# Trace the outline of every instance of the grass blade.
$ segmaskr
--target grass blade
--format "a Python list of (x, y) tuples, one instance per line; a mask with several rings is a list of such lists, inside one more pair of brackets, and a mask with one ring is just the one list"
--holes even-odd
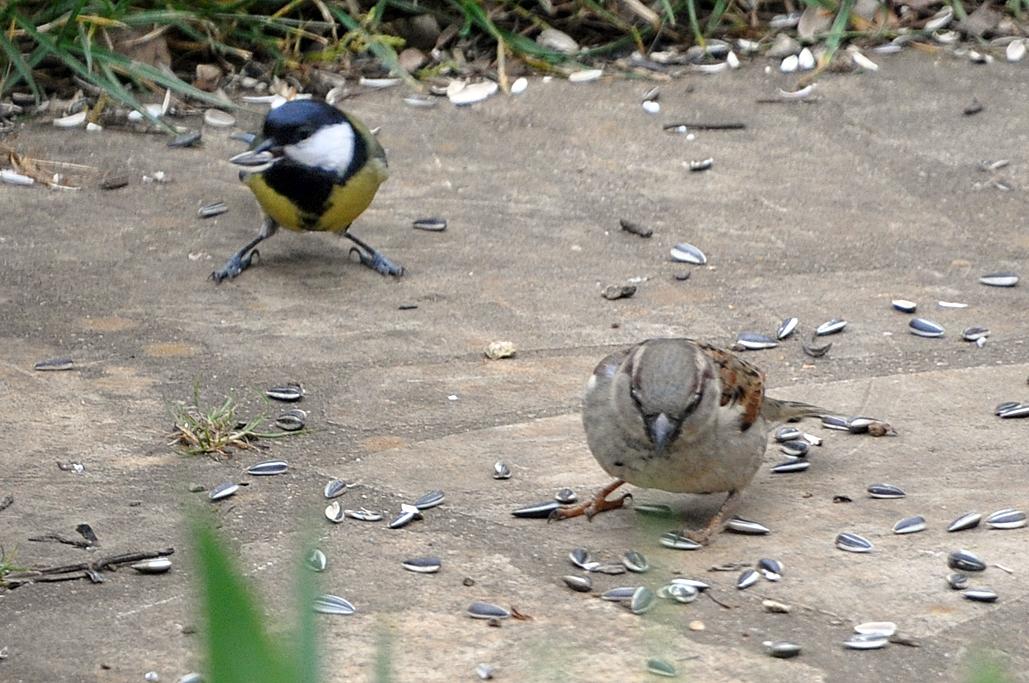
[(208, 523), (196, 522), (194, 531), (200, 563), (200, 574), (203, 585), (203, 611), (207, 618), (207, 645), (208, 667), (211, 683), (266, 683), (297, 680), (282, 651), (269, 637), (263, 626), (255, 599), (239, 572), (233, 566), (227, 553)]
[(3, 83), (0, 89), (0, 94), (5, 93), (20, 82), (24, 81), (38, 102), (41, 98), (41, 94), (33, 76), (31, 67), (23, 58), (19, 50), (7, 37), (4, 33), (0, 32), (0, 48), (7, 57), (9, 62), (18, 74), (18, 78)]

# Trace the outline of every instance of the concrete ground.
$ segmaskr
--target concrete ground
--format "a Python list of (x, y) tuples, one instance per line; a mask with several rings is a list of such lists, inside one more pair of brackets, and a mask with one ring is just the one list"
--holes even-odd
[[(68, 192), (0, 186), (0, 394), (4, 403), (0, 493), (15, 500), (0, 516), (0, 543), (21, 567), (77, 562), (103, 554), (175, 546), (173, 571), (157, 577), (121, 570), (97, 586), (83, 581), (30, 585), (0, 595), (0, 679), (7, 681), (138, 681), (152, 669), (166, 682), (204, 666), (194, 553), (186, 520), (191, 510), (210, 509), (281, 636), (291, 620), (293, 572), (303, 536), (313, 532), (330, 561), (320, 589), (348, 597), (359, 609), (352, 617), (319, 616), (327, 681), (371, 680), (376, 644), (386, 633), (396, 681), (471, 681), (477, 662), (492, 663), (498, 681), (645, 681), (648, 656), (675, 661), (683, 681), (964, 680), (975, 658), (993, 659), (1014, 679), (1029, 672), (1029, 532), (978, 529), (949, 535), (943, 527), (962, 512), (1029, 506), (1025, 420), (999, 420), (991, 409), (1002, 400), (1029, 400), (1029, 289), (982, 287), (978, 275), (1005, 269), (1029, 276), (1027, 65), (979, 66), (946, 57), (912, 54), (883, 58), (877, 74), (827, 75), (818, 82), (818, 104), (756, 104), (792, 81), (755, 63), (739, 71), (663, 84), (659, 117), (640, 108), (643, 82), (532, 83), (522, 97), (497, 97), (466, 110), (407, 108), (399, 90), (362, 95), (347, 106), (380, 132), (394, 175), (353, 230), (408, 268), (402, 280), (385, 279), (347, 259), (348, 242), (330, 236), (279, 234), (262, 248), (261, 265), (218, 287), (205, 278), (258, 229), (259, 209), (226, 159), (241, 148), (222, 131), (207, 130), (200, 149), (168, 149), (161, 138), (110, 130), (96, 136), (32, 124), (4, 142), (31, 156), (86, 164), (132, 176), (127, 189)], [(807, 427), (826, 439), (806, 474), (776, 475), (761, 469), (740, 512), (772, 528), (764, 538), (724, 534), (700, 552), (678, 552), (658, 546), (657, 535), (679, 521), (651, 522), (631, 509), (552, 525), (509, 514), (568, 485), (584, 496), (608, 481), (586, 448), (577, 410), (582, 386), (595, 363), (609, 351), (648, 337), (686, 334), (728, 346), (740, 330), (769, 331), (794, 314), (805, 332), (835, 316), (850, 321), (825, 359), (804, 357), (797, 338), (747, 357), (766, 370), (772, 394), (888, 419), (900, 436), (877, 439)], [(168, 446), (169, 410), (199, 383), (208, 402), (234, 392), (254, 414), (265, 387), (291, 380), (305, 384), (310, 433), (220, 460), (184, 456)], [(563, 586), (576, 545), (614, 562), (629, 547), (644, 552), (654, 566), (647, 575), (595, 576), (596, 590), (641, 583), (656, 588), (676, 573), (708, 580), (712, 597), (639, 615)], [(340, 501), (392, 513), (428, 489), (444, 488), (447, 502), (404, 530), (350, 520), (333, 526), (322, 515), (322, 487), (332, 476), (360, 482)], [(973, 604), (945, 586), (947, 552), (973, 550), (992, 565), (972, 582), (998, 591), (997, 604)], [(840, 646), (855, 623), (889, 619), (920, 644), (859, 653)], [(775, 557), (786, 565), (783, 581), (735, 590), (736, 572), (708, 572), (710, 566)], [(889, 300), (909, 298), (948, 331), (942, 340), (914, 337)], [(636, 490), (637, 502), (670, 502), (695, 525), (721, 500)], [(743, 120), (745, 131), (699, 132), (695, 141), (662, 132), (661, 122)], [(681, 283), (667, 250), (681, 240), (699, 245), (711, 260)], [(489, 600), (531, 616), (492, 627), (463, 613), (472, 600)], [(27, 539), (50, 531), (70, 535), (84, 521), (96, 530), (102, 547), (93, 551)], [(214, 505), (188, 487), (232, 479), (250, 483), (234, 497)], [(867, 536), (876, 546), (867, 556), (840, 552), (832, 539), (846, 529)], [(269, 456), (289, 460), (288, 474), (257, 480), (241, 470)], [(791, 639), (804, 647), (797, 660), (772, 660), (761, 647), (767, 639)], [(427, 553), (443, 558), (439, 575), (404, 572), (400, 560)], [(883, 480), (907, 489), (904, 500), (869, 500), (864, 487)], [(907, 514), (925, 515), (928, 531), (895, 537), (891, 524)], [(481, 350), (495, 339), (515, 342), (516, 358), (488, 362)], [(608, 302), (598, 293), (633, 278), (642, 280), (634, 298)], [(1002, 158), (1012, 163), (997, 173), (1014, 189), (998, 190), (976, 164)], [(962, 327), (987, 324), (993, 333), (982, 350), (959, 339)], [(34, 362), (63, 355), (76, 359), (73, 372), (33, 372)], [(412, 231), (412, 218), (447, 217), (446, 233)], [(618, 230), (619, 217), (653, 227), (649, 241)], [(214, 220), (197, 219), (196, 208), (220, 199), (230, 210)], [(790, 615), (764, 613), (764, 597), (793, 605)], [(682, 161), (714, 157), (708, 173), (689, 173)], [(490, 478), (498, 459), (515, 471), (507, 482)], [(144, 185), (139, 179), (160, 169), (172, 182)], [(82, 475), (57, 469), (59, 460), (85, 464)], [(961, 115), (974, 96), (985, 106), (977, 116)], [(966, 302), (966, 309), (939, 309), (938, 300)], [(257, 128), (256, 112), (240, 126)]]

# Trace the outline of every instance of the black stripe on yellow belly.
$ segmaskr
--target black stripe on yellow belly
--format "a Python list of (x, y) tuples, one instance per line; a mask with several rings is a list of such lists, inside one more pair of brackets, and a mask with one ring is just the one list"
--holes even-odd
[(266, 171), (249, 176), (245, 181), (255, 195), (263, 210), (282, 227), (293, 230), (344, 231), (370, 204), (379, 186), (387, 176), (385, 164), (373, 157), (361, 168), (344, 179), (334, 172), (302, 166), (288, 159), (283, 159)]

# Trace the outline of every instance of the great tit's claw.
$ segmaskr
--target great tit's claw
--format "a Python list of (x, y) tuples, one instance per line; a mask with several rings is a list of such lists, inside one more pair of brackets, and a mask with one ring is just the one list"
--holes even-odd
[(255, 257), (259, 262), (260, 258), (259, 251), (255, 249), (243, 256), (238, 253), (232, 256), (220, 270), (211, 273), (210, 277), (217, 285), (227, 279), (233, 279), (253, 264)]
[(395, 264), (382, 254), (376, 250), (372, 249), (366, 250), (355, 246), (350, 249), (350, 254), (356, 254), (362, 264), (374, 270), (384, 276), (393, 276), (398, 277), (402, 276), (404, 272), (404, 268)]

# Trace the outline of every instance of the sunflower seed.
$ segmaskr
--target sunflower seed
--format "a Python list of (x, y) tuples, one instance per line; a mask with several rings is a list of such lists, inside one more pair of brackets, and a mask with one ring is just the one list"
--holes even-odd
[(212, 501), (223, 499), (232, 496), (240, 489), (238, 484), (230, 481), (222, 483), (216, 486), (209, 491), (209, 499)]
[(418, 508), (406, 504), (402, 504), (402, 509), (401, 513), (392, 519), (388, 524), (388, 528), (393, 529), (397, 529), (405, 527), (412, 521), (424, 518)]
[(800, 458), (804, 457), (808, 454), (810, 447), (807, 441), (797, 439), (793, 440), (787, 441), (780, 445), (780, 451), (787, 456)]
[(967, 575), (959, 573), (952, 573), (947, 576), (947, 582), (950, 588), (957, 590), (962, 590), (967, 588), (969, 580)]
[(809, 461), (802, 459), (794, 459), (794, 460), (783, 462), (773, 466), (770, 472), (778, 474), (801, 472), (807, 470), (811, 464)]
[(567, 487), (558, 490), (555, 494), (554, 498), (556, 502), (560, 503), (563, 505), (569, 505), (574, 503), (578, 500), (577, 496), (573, 490)]
[(599, 596), (602, 600), (616, 602), (623, 602), (630, 601), (635, 593), (640, 587), (634, 586), (624, 586), (610, 589)]
[(812, 446), (818, 447), (822, 446), (823, 440), (819, 437), (804, 432), (801, 436), (802, 439)]
[(944, 328), (936, 322), (922, 318), (914, 318), (909, 323), (910, 332), (918, 336), (934, 338), (944, 336)]
[(561, 505), (556, 500), (548, 500), (539, 503), (522, 507), (511, 512), (513, 516), (524, 518), (547, 518), (556, 510), (560, 509)]
[(995, 592), (988, 588), (982, 587), (976, 588), (968, 588), (961, 594), (964, 598), (972, 601), (983, 602), (994, 602), (998, 600), (998, 596)]
[(1013, 40), (1005, 47), (1005, 56), (1007, 61), (1013, 63), (1021, 61), (1025, 57), (1027, 50), (1026, 42), (1023, 40)]
[(863, 537), (849, 532), (842, 532), (835, 538), (835, 544), (837, 548), (848, 552), (861, 553), (865, 553), (870, 552), (873, 548), (872, 543)]
[(475, 669), (477, 677), (481, 680), (492, 680), (495, 671), (493, 666), (487, 663), (479, 663)]
[(713, 167), (713, 158), (707, 158), (702, 160), (694, 160), (689, 162), (689, 170), (692, 172), (698, 172), (708, 170)]
[(787, 641), (766, 641), (762, 644), (767, 650), (769, 655), (776, 658), (790, 658), (798, 656), (801, 652), (801, 645)]
[(868, 634), (856, 634), (851, 636), (848, 640), (843, 642), (844, 647), (849, 649), (860, 650), (880, 649), (886, 646), (889, 642), (889, 637), (876, 633)]
[[(34, 178), (9, 169), (0, 169), (0, 182), (20, 186), (29, 186), (35, 184)], [(2, 118), (2, 111), (0, 111), (0, 118)], [(0, 103), (0, 108), (2, 108), (2, 103)]]
[(1023, 418), (1029, 416), (1029, 404), (1021, 403), (1013, 407), (1008, 409), (1000, 413), (999, 416), (1003, 419)]
[(758, 572), (753, 569), (746, 569), (738, 577), (735, 585), (738, 590), (743, 590), (757, 583), (760, 578)]
[(648, 113), (653, 114), (660, 113), (661, 107), (660, 103), (655, 100), (645, 100), (642, 104), (643, 109)]
[(671, 579), (670, 584), (681, 584), (695, 589), (700, 592), (702, 592), (710, 588), (709, 584), (700, 580), (681, 577), (678, 577)]
[(685, 604), (692, 602), (698, 597), (700, 590), (694, 586), (684, 583), (672, 582), (662, 587), (658, 592), (658, 596), (664, 599), (671, 599), (677, 602)]
[(592, 590), (592, 580), (589, 576), (567, 575), (562, 577), (563, 581), (568, 587), (577, 592), (588, 592)]
[(356, 611), (354, 605), (347, 600), (338, 596), (328, 594), (324, 594), (315, 599), (313, 606), (314, 611), (319, 613), (335, 615), (353, 615)]
[(762, 602), (762, 607), (766, 612), (778, 614), (788, 614), (792, 612), (792, 607), (789, 605), (775, 600), (765, 599)]
[(758, 565), (759, 569), (780, 575), (780, 577), (783, 573), (783, 566), (781, 562), (777, 560), (768, 558), (763, 558), (759, 560)]
[(167, 147), (178, 148), (185, 148), (195, 146), (201, 139), (203, 134), (199, 131), (188, 131), (188, 132), (177, 135), (167, 143)]
[(145, 574), (160, 574), (169, 571), (172, 565), (171, 561), (166, 557), (158, 557), (144, 560), (131, 564), (130, 567), (140, 573)]
[(323, 493), (325, 498), (329, 499), (337, 497), (345, 493), (349, 486), (345, 481), (338, 479), (333, 479), (325, 485)]
[(1010, 410), (1017, 408), (1022, 404), (1016, 401), (1007, 401), (999, 404), (995, 407), (994, 411), (995, 415), (999, 416), (1004, 413)]
[(503, 462), (499, 461), (494, 464), (493, 471), (493, 478), (499, 480), (505, 480), (511, 478), (512, 473), (508, 465)]
[(671, 258), (675, 261), (688, 263), (696, 265), (703, 265), (707, 263), (707, 258), (701, 250), (689, 243), (678, 243), (671, 251)]
[(951, 21), (953, 17), (953, 8), (949, 6), (945, 6), (944, 8), (937, 12), (927, 20), (923, 27), (923, 30), (931, 33), (947, 26)]
[(1027, 523), (1026, 513), (1022, 511), (1013, 509), (1005, 509), (993, 513), (986, 518), (985, 522), (987, 526), (996, 529), (1012, 529), (1024, 527)]
[(204, 683), (203, 676), (199, 673), (193, 672), (185, 674), (178, 679), (177, 679), (176, 683)]
[(592, 573), (598, 573), (608, 575), (621, 575), (626, 573), (626, 567), (620, 563), (616, 563), (602, 564), (598, 562), (593, 562), (586, 570)]
[(620, 219), (619, 222), (621, 229), (625, 231), (643, 238), (650, 238), (653, 234), (653, 230), (648, 227), (642, 226), (632, 221), (625, 219)]
[(843, 431), (850, 431), (850, 420), (844, 417), (832, 415), (824, 415), (820, 418), (823, 427), (834, 430)]
[(600, 69), (587, 69), (573, 72), (567, 76), (567, 81), (575, 83), (581, 83), (593, 81), (600, 79), (604, 72)]
[(343, 521), (345, 517), (344, 511), (341, 505), (337, 500), (327, 505), (324, 511), (325, 517), (329, 520), (335, 523), (339, 523)]
[(855, 49), (851, 51), (851, 57), (855, 65), (864, 70), (873, 72), (878, 71), (878, 65), (859, 51)]
[(985, 571), (986, 567), (985, 562), (970, 552), (962, 549), (950, 552), (947, 561), (949, 568), (964, 572), (976, 572)]
[(327, 566), (327, 558), (323, 551), (319, 549), (312, 549), (307, 555), (304, 560), (306, 566), (313, 571), (317, 572), (321, 572), (325, 570)]
[(306, 423), (307, 412), (299, 409), (294, 409), (284, 413), (277, 418), (274, 425), (282, 431), (292, 432), (302, 430)]
[(778, 346), (778, 342), (774, 339), (765, 335), (753, 332), (744, 331), (738, 334), (736, 343), (744, 349), (755, 350), (770, 349)]
[(629, 608), (635, 615), (643, 614), (651, 610), (656, 605), (657, 601), (655, 593), (650, 589), (644, 586), (639, 586), (633, 594), (629, 604)]
[(917, 515), (904, 518), (895, 523), (892, 529), (895, 534), (907, 534), (919, 532), (926, 529), (926, 524), (923, 516)]
[(303, 397), (304, 393), (303, 387), (298, 383), (291, 383), (289, 384), (270, 388), (265, 393), (267, 397), (276, 400), (286, 402), (294, 402), (298, 401)]
[(760, 523), (738, 517), (733, 517), (726, 524), (727, 529), (737, 533), (749, 535), (764, 535), (770, 533), (770, 529)]
[(678, 676), (678, 671), (674, 665), (666, 660), (655, 658), (649, 658), (646, 663), (646, 668), (649, 673), (658, 676), (673, 678)]
[(270, 460), (253, 465), (246, 470), (249, 475), (256, 476), (269, 476), (283, 474), (288, 470), (288, 465), (286, 461), (280, 460)]
[(795, 330), (799, 322), (799, 318), (795, 317), (791, 317), (783, 320), (777, 330), (776, 337), (779, 341), (788, 338)]
[(651, 516), (671, 516), (673, 512), (670, 506), (663, 504), (651, 504), (642, 503), (638, 504), (634, 504), (633, 509), (636, 513)]
[(415, 108), (428, 108), (435, 107), (437, 103), (437, 99), (433, 97), (413, 95), (414, 96), (408, 96), (403, 98), (404, 103)]
[(385, 518), (382, 514), (372, 511), (362, 507), (358, 510), (346, 509), (343, 512), (346, 517), (360, 521), (371, 522), (378, 522)]
[(801, 438), (803, 433), (798, 428), (791, 426), (782, 426), (775, 433), (775, 437), (776, 441), (783, 443), (796, 440)]
[(799, 57), (796, 55), (789, 55), (782, 59), (780, 66), (780, 71), (784, 73), (791, 73), (797, 71), (800, 65)]
[(445, 231), (448, 225), (447, 220), (443, 218), (437, 218), (423, 218), (417, 219), (412, 222), (412, 227), (419, 230), (438, 232)]
[(466, 610), (467, 615), (476, 619), (505, 619), (511, 617), (511, 612), (497, 605), (481, 601), (475, 601)]
[(578, 547), (569, 552), (569, 560), (576, 566), (588, 570), (591, 565), (595, 566), (596, 565), (587, 549), (582, 547)]
[(228, 206), (223, 202), (217, 202), (210, 204), (199, 207), (197, 214), (201, 218), (211, 218), (226, 213), (228, 210)]
[(634, 550), (629, 550), (622, 556), (621, 561), (625, 568), (636, 573), (644, 573), (650, 569), (649, 563), (645, 556)]
[(434, 557), (419, 557), (402, 561), (402, 567), (409, 571), (417, 573), (437, 573), (441, 568), (441, 559)]
[(972, 326), (964, 329), (962, 333), (962, 337), (965, 341), (974, 342), (984, 339), (990, 335), (990, 331), (988, 328), (979, 326)]
[(824, 336), (834, 334), (840, 332), (846, 327), (847, 323), (845, 320), (839, 319), (832, 319), (818, 326), (815, 331), (815, 336)]
[(860, 624), (854, 627), (855, 634), (870, 635), (880, 635), (888, 638), (895, 634), (897, 630), (897, 626), (894, 622), (883, 621), (881, 622), (868, 622)]
[(890, 484), (878, 483), (880, 484), (871, 484), (866, 488), (870, 498), (887, 499), (903, 498), (907, 494), (900, 488)]
[(34, 366), (34, 370), (39, 371), (64, 371), (73, 369), (74, 365), (74, 361), (70, 358), (54, 358), (37, 362)]
[(510, 89), (510, 93), (513, 95), (518, 95), (522, 93), (527, 89), (528, 85), (528, 80), (524, 77), (519, 77), (511, 84)]
[(982, 519), (982, 514), (975, 512), (970, 512), (964, 514), (957, 518), (949, 524), (946, 530), (950, 532), (960, 531), (977, 527)]
[(437, 506), (443, 503), (445, 499), (445, 493), (441, 490), (433, 490), (424, 494), (413, 503), (413, 506), (419, 510), (429, 509)]
[(997, 287), (1014, 287), (1019, 281), (1019, 277), (1016, 273), (1010, 272), (1000, 272), (984, 275), (979, 278), (979, 282), (985, 285)]
[(204, 124), (214, 127), (230, 127), (235, 125), (236, 121), (235, 117), (221, 110), (213, 109), (207, 109), (204, 113)]
[(908, 300), (896, 299), (891, 302), (893, 308), (898, 311), (911, 314), (915, 312), (917, 308), (917, 303)]
[(701, 548), (702, 545), (683, 535), (676, 531), (667, 531), (659, 537), (660, 544), (671, 549), (682, 550), (695, 550)]
[[(821, 345), (809, 344), (806, 342), (802, 341), (801, 346), (804, 353), (810, 357), (815, 358), (819, 358), (825, 356), (832, 347), (832, 342), (827, 342)], [(811, 338), (813, 340), (818, 336), (816, 335)]]

